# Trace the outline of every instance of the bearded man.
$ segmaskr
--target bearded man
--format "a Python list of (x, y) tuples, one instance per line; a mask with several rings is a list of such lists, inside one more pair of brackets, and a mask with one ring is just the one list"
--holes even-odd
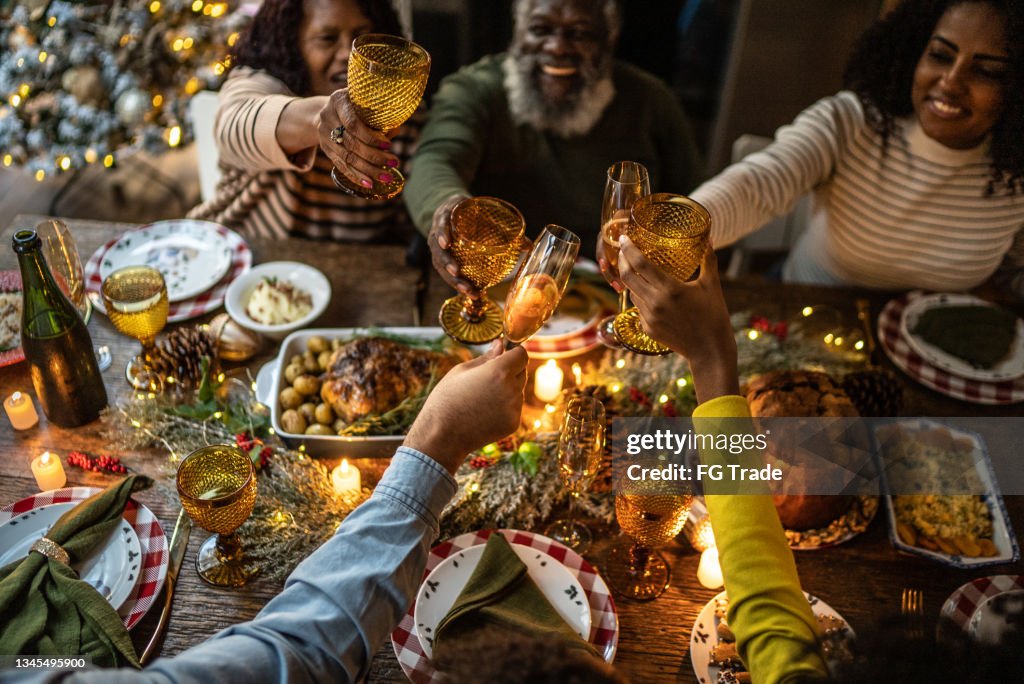
[(616, 0), (517, 0), (513, 8), (515, 33), (508, 53), (489, 56), (445, 79), (435, 97), (404, 195), (417, 228), (427, 236), (435, 268), (450, 285), (471, 295), (476, 290), (458, 275), (458, 265), (450, 254), (449, 218), (452, 207), (465, 197), (490, 194), (513, 203), (525, 216), (528, 235), (537, 233), (549, 222), (577, 231), (583, 240), (582, 253), (593, 256), (599, 232), (601, 203), (608, 167), (620, 159), (640, 162), (649, 169), (652, 191), (689, 192), (701, 179), (703, 171), (688, 122), (673, 93), (655, 76), (612, 58), (620, 26)]

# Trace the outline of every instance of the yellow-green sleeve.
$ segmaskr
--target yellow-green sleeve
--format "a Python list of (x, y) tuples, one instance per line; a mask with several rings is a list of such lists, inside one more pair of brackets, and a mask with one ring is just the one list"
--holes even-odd
[[(737, 637), (737, 651), (751, 673), (754, 683), (794, 682), (827, 677), (827, 669), (820, 652), (817, 623), (801, 590), (793, 555), (788, 546), (770, 495), (722, 495), (706, 494), (706, 502), (719, 553), (726, 589), (730, 599), (728, 617), (730, 626)], [(739, 419), (749, 419), (750, 413), (745, 399), (738, 396), (718, 397), (697, 407), (693, 415), (695, 432), (703, 434), (719, 434), (724, 430), (735, 430)], [(701, 452), (702, 461), (737, 461), (737, 457), (711, 450)]]

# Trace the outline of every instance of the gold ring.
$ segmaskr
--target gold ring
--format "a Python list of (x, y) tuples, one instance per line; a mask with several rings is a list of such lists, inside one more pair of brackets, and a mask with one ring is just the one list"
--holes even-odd
[(330, 131), (330, 139), (333, 143), (337, 144), (341, 144), (345, 132), (345, 128), (342, 124)]

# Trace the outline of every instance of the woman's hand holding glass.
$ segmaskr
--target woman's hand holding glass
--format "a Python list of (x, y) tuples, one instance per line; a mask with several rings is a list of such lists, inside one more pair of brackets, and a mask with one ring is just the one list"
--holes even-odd
[[(353, 183), (368, 190), (372, 189), (375, 182), (390, 182), (390, 170), (398, 168), (400, 159), (389, 151), (391, 145), (390, 138), (397, 134), (399, 129), (383, 132), (373, 129), (359, 118), (349, 98), (348, 87), (331, 93), (326, 104), (316, 115), (316, 124), (320, 147), (324, 153), (333, 163), (338, 176), (344, 175)], [(338, 134), (339, 127), (344, 133)]]
[[(692, 199), (679, 195), (661, 193), (640, 198), (632, 205), (627, 235), (649, 261), (663, 270), (677, 281), (684, 282), (695, 274), (707, 248), (711, 219), (706, 209)], [(613, 326), (615, 338), (626, 348), (639, 354), (658, 355), (669, 354), (672, 350), (646, 333), (636, 306), (616, 316)]]
[[(402, 37), (385, 34), (364, 34), (354, 39), (348, 62), (348, 85), (345, 98), (360, 120), (373, 130), (381, 133), (395, 130), (409, 118), (419, 106), (429, 75), (431, 60), (429, 53), (417, 44)], [(355, 196), (375, 200), (389, 199), (400, 194), (406, 180), (397, 167), (383, 166), (368, 176), (352, 171), (349, 162), (362, 155), (347, 150), (341, 164), (332, 171), (332, 178), (338, 187)], [(342, 145), (349, 131), (341, 126), (331, 130), (327, 137), (336, 145)], [(360, 140), (362, 150), (367, 152), (365, 142), (376, 142), (379, 148), (383, 143), (378, 136), (369, 140)]]
[[(619, 275), (630, 289), (644, 330), (650, 336), (663, 342), (674, 351), (687, 358), (693, 375), (698, 401), (703, 402), (715, 397), (738, 393), (736, 343), (719, 278), (717, 258), (711, 246), (707, 247), (701, 265), (700, 275), (692, 281), (681, 281), (648, 260), (636, 245), (627, 238), (620, 242)], [(701, 321), (701, 325), (694, 325), (692, 321)]]

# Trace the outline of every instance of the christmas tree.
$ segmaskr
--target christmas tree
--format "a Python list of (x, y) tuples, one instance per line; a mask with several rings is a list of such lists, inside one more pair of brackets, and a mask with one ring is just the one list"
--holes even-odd
[(114, 167), (119, 156), (140, 148), (155, 153), (186, 143), (192, 138), (186, 112), (189, 97), (200, 90), (217, 88), (229, 64), (228, 53), (246, 19), (234, 10), (234, 2), (195, 0), (109, 0), (105, 2), (69, 2), (61, 0), (0, 1), (0, 163), (26, 169), (40, 181), (51, 175), (97, 163)]

